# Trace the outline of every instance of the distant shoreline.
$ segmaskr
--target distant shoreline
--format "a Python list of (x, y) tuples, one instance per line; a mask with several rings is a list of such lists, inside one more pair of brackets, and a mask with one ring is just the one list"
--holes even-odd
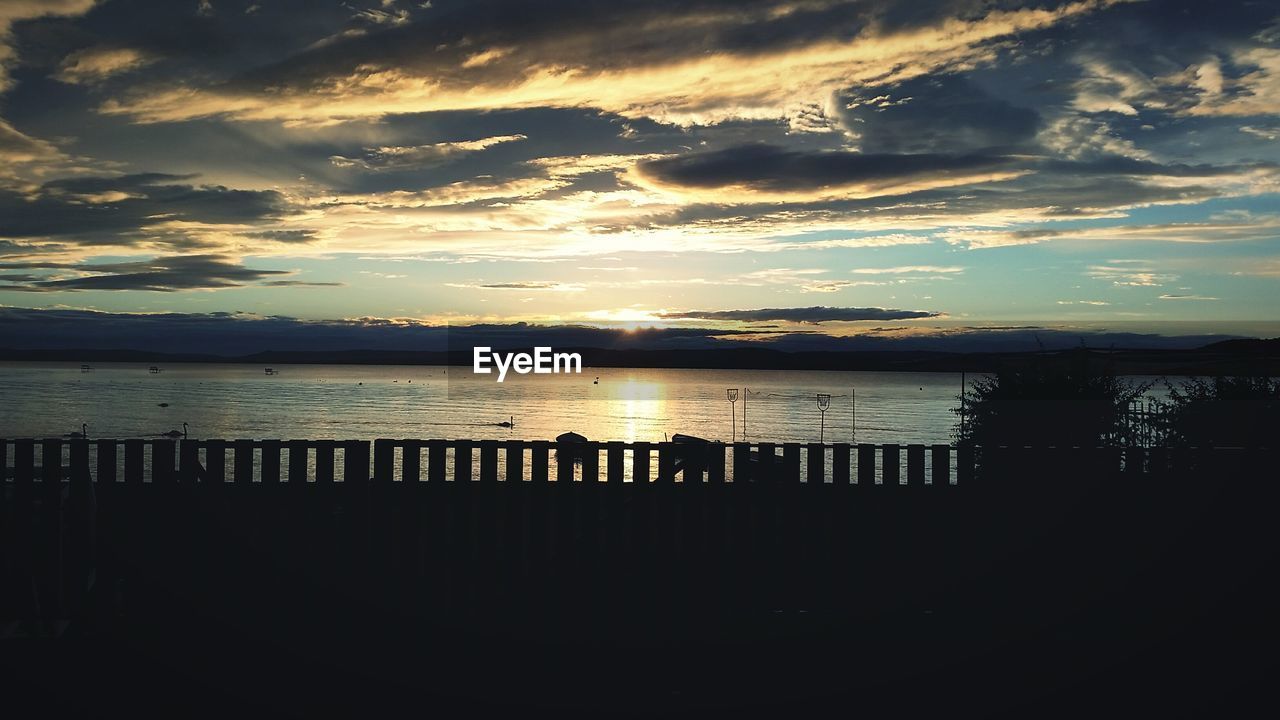
[[(1060, 350), (1036, 352), (842, 351), (788, 352), (764, 348), (735, 348), (683, 350), (650, 350), (583, 348), (563, 348), (582, 353), (585, 368), (641, 368), (882, 371), (897, 372), (990, 372), (1006, 366), (1036, 361), (1061, 362), (1073, 357), (1077, 350)], [(470, 352), (372, 350), (316, 351), (271, 351), (235, 356), (200, 353), (171, 353), (126, 349), (87, 348), (83, 349), (0, 349), (0, 361), (45, 362), (72, 362), (207, 363), (264, 365), (289, 364), (467, 366), (471, 364)], [(1280, 338), (1265, 340), (1229, 340), (1194, 349), (1087, 349), (1092, 362), (1102, 363), (1119, 375), (1280, 375)]]

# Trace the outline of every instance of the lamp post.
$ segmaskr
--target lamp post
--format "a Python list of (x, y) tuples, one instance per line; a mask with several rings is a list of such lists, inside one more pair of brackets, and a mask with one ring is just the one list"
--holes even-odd
[(825, 411), (829, 408), (831, 398), (830, 394), (825, 394), (819, 393), (817, 396), (817, 404), (820, 411), (820, 443), (824, 442), (825, 422)]
[(852, 422), (851, 433), (851, 444), (856, 445), (856, 388), (851, 387)]
[(734, 388), (727, 389), (727, 398), (731, 405), (731, 420), (733, 428), (733, 442), (736, 443), (736, 406), (735, 404), (738, 397), (738, 389)]

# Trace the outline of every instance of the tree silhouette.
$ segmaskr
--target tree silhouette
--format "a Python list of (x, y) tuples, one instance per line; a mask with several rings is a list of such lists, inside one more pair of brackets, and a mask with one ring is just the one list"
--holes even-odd
[(1126, 381), (1117, 377), (1106, 360), (1097, 360), (1087, 348), (1080, 348), (1065, 353), (1048, 356), (1037, 355), (1027, 361), (999, 369), (993, 374), (973, 380), (961, 399), (961, 406), (951, 410), (963, 417), (955, 432), (957, 443), (982, 446), (1069, 446), (1090, 447), (1125, 443), (1126, 425), (1120, 421), (1131, 402), (1143, 395), (1152, 385)]
[(1254, 447), (1274, 445), (1276, 428), (1280, 428), (1280, 380), (1259, 376), (1191, 378), (1176, 385), (1169, 383), (1170, 399), (1165, 430), (1169, 444), (1184, 446)]

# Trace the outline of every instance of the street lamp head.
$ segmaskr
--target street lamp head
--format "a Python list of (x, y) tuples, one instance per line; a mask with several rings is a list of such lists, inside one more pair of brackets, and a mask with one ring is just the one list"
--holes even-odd
[(738, 389), (734, 388), (729, 388), (731, 389), (727, 389), (727, 397), (729, 402), (735, 402), (738, 398)]
[(830, 407), (831, 394), (817, 394), (817, 402), (819, 409), (824, 411)]

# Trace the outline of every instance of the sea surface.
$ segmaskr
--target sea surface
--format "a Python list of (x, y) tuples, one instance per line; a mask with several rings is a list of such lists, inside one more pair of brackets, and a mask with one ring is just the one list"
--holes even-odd
[[(504, 383), (469, 374), (469, 369), (434, 366), (281, 365), (269, 376), (261, 366), (242, 364), (169, 364), (152, 374), (147, 364), (95, 362), (88, 372), (77, 363), (0, 363), (0, 437), (61, 437), (87, 426), (90, 438), (154, 438), (187, 424), (191, 438), (240, 439), (549, 439), (570, 430), (594, 440), (658, 441), (677, 433), (724, 441), (911, 443), (951, 442), (962, 379), (960, 373), (933, 373), (610, 368), (584, 370), (583, 375), (508, 375)], [(816, 401), (819, 393), (831, 395), (825, 417)], [(729, 403), (726, 390), (737, 390), (737, 402)]]

